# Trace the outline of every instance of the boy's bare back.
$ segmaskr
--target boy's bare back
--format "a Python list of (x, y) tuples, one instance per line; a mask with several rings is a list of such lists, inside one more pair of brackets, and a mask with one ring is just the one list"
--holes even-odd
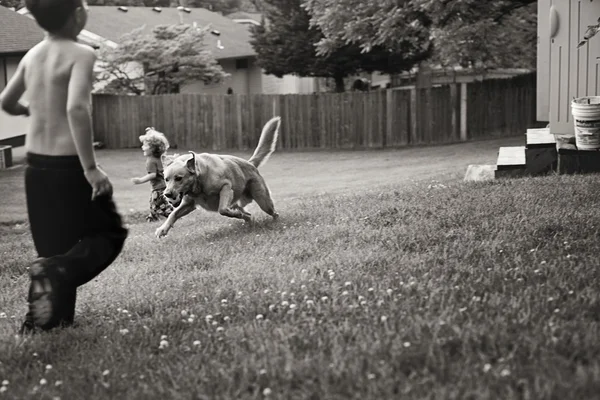
[(25, 86), (30, 94), (30, 107), (31, 123), (30, 130), (27, 140), (28, 151), (39, 154), (54, 155), (78, 155), (72, 131), (78, 127), (70, 126), (68, 111), (74, 107), (91, 107), (91, 94), (93, 82), (93, 67), (96, 57), (92, 48), (67, 39), (48, 38), (30, 50), (22, 60)]

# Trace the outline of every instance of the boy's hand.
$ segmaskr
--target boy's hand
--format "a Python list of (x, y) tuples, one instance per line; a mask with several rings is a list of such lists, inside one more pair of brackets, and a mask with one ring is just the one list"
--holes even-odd
[(132, 177), (131, 182), (135, 184), (139, 184), (143, 183), (141, 179), (136, 177), (134, 178), (133, 179)]
[(84, 172), (86, 178), (92, 187), (92, 200), (100, 196), (112, 196), (113, 189), (108, 177), (99, 167), (94, 167), (96, 168), (89, 169)]

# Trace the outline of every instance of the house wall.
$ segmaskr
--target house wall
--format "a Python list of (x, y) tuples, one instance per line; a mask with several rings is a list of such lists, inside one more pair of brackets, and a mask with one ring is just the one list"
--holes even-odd
[[(14, 146), (23, 144), (24, 136), (29, 131), (29, 119), (21, 116), (18, 117), (12, 116), (0, 110), (0, 141), (10, 144)], [(5, 88), (8, 81), (13, 76), (22, 57), (6, 57), (0, 56), (0, 92)], [(23, 99), (27, 100), (27, 93), (24, 93)]]
[(573, 98), (600, 95), (600, 52), (599, 37), (594, 37), (585, 45), (578, 49), (577, 45), (582, 38), (589, 25), (595, 25), (600, 14), (600, 1), (564, 0), (551, 0), (549, 9), (541, 12), (541, 20), (551, 13), (550, 9), (554, 10), (549, 29), (550, 36), (543, 39), (550, 42), (549, 60), (550, 64), (549, 117), (551, 133), (570, 136), (574, 135), (574, 125), (571, 110), (571, 102)]
[(307, 77), (300, 77), (292, 75), (286, 75), (281, 78), (271, 75), (263, 74), (263, 82), (262, 89), (264, 94), (296, 94), (313, 93), (316, 89), (315, 79)]
[(253, 60), (249, 59), (246, 67), (241, 68), (235, 60), (223, 60), (219, 61), (224, 71), (230, 75), (221, 84), (207, 85), (202, 82), (197, 82), (185, 85), (181, 89), (182, 94), (183, 93), (227, 94), (227, 88), (231, 88), (235, 94), (246, 94), (261, 93), (262, 79), (260, 71)]

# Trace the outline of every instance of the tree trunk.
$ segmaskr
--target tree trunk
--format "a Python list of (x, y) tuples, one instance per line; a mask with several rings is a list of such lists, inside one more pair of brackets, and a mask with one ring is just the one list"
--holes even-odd
[(344, 76), (341, 74), (336, 74), (334, 75), (335, 87), (335, 92), (338, 93), (342, 93), (345, 91), (345, 87)]

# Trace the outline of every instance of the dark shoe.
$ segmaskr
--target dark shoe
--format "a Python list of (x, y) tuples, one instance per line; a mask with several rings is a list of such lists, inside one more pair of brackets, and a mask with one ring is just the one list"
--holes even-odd
[(29, 312), (26, 316), (24, 321), (19, 331), (19, 335), (23, 336), (35, 334), (37, 331), (35, 324), (34, 324), (32, 315)]
[(59, 314), (60, 310), (60, 294), (65, 288), (65, 283), (61, 273), (55, 265), (47, 264), (43, 258), (34, 262), (30, 267), (31, 287), (29, 305), (34, 326), (39, 327), (44, 330), (50, 329), (60, 325), (61, 319)]

